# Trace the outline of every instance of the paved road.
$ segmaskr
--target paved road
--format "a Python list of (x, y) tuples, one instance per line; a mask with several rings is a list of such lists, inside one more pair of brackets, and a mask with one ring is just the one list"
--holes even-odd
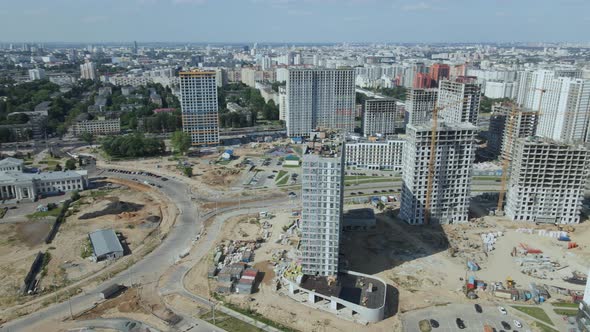
[[(502, 315), (495, 306), (482, 306), (483, 310), (481, 314), (476, 312), (473, 304), (450, 304), (445, 306), (436, 306), (404, 313), (402, 317), (403, 326), (405, 332), (420, 332), (419, 325), (419, 321), (425, 319), (435, 319), (440, 325), (440, 327), (432, 330), (438, 332), (454, 332), (458, 331), (473, 332), (479, 332), (483, 331), (483, 326), (487, 324), (498, 331), (505, 330), (500, 323), (503, 321), (507, 322), (511, 328), (520, 331), (531, 330), (523, 320), (515, 316), (508, 306), (503, 306), (509, 310), (508, 315)], [(460, 331), (455, 322), (456, 318), (461, 318), (464, 322), (466, 328)], [(523, 328), (517, 328), (513, 322), (516, 318), (523, 324)]]
[(84, 321), (77, 322), (73, 324), (74, 328), (105, 328), (112, 329), (124, 332), (128, 332), (137, 331), (133, 329), (139, 329), (142, 331), (147, 328), (154, 332), (159, 332), (159, 330), (153, 327), (141, 322), (135, 320), (122, 318), (111, 318), (107, 319), (96, 319)]

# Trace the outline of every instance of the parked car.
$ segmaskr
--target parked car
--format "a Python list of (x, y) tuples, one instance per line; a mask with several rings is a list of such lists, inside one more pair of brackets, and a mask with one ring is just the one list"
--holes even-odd
[(519, 328), (522, 328), (522, 324), (517, 320), (513, 320), (514, 325)]
[(508, 330), (512, 329), (511, 328), (510, 324), (505, 321), (502, 321), (501, 324), (504, 329)]
[(464, 323), (460, 318), (456, 318), (456, 325), (457, 325), (459, 329), (465, 329), (466, 327)]
[(479, 304), (475, 304), (474, 306), (477, 313), (481, 313), (483, 312), (482, 308)]
[(432, 328), (438, 328), (440, 325), (436, 320), (432, 319), (429, 320), (429, 321)]
[(501, 306), (499, 306), (498, 309), (502, 315), (507, 315), (507, 312), (505, 308)]

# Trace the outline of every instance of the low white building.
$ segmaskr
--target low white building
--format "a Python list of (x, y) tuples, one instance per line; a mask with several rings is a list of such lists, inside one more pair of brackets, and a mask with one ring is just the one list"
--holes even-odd
[(85, 190), (88, 186), (88, 180), (87, 171), (83, 170), (77, 171), (63, 171), (32, 173), (25, 173), (21, 163), (15, 162), (20, 160), (13, 158), (7, 158), (0, 161), (0, 169), (5, 169), (0, 171), (0, 198), (3, 200), (26, 200), (35, 201), (39, 195), (53, 195), (62, 192), (68, 192), (76, 190)]
[(347, 142), (345, 145), (345, 161), (347, 166), (376, 170), (386, 170), (401, 171), (403, 158), (403, 149), (405, 141), (401, 139), (393, 139), (385, 141), (369, 141), (363, 140), (355, 142)]

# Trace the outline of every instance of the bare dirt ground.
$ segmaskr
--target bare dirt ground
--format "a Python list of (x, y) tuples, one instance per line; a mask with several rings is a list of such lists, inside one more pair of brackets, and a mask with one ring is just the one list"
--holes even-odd
[[(82, 257), (82, 251), (87, 245), (87, 234), (92, 231), (105, 228), (113, 228), (123, 236), (130, 253), (125, 259), (137, 259), (136, 255), (145, 254), (144, 245), (156, 241), (158, 236), (167, 232), (173, 224), (178, 212), (174, 204), (169, 204), (168, 200), (150, 187), (127, 181), (112, 181), (117, 183), (94, 190), (81, 192), (82, 198), (71, 205), (69, 215), (61, 226), (53, 242), (48, 245), (43, 242), (52, 222), (40, 220), (16, 224), (0, 224), (0, 232), (6, 235), (0, 241), (0, 309), (12, 308), (15, 304), (34, 300), (28, 305), (18, 310), (19, 314), (54, 301), (53, 297), (43, 301), (35, 301), (35, 297), (19, 295), (18, 290), (37, 252), (50, 252), (51, 258), (39, 285), (42, 295), (56, 287), (62, 287), (90, 276), (94, 276), (107, 266), (105, 261), (96, 263)], [(6, 310), (2, 316), (11, 316), (11, 310)], [(101, 216), (92, 217), (93, 212)], [(89, 218), (79, 218), (89, 214)], [(82, 286), (91, 286), (90, 282)]]

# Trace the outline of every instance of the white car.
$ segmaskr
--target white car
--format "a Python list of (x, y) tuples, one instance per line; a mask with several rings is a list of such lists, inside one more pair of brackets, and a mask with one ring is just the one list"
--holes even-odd
[(522, 328), (522, 324), (517, 320), (515, 320), (513, 321), (515, 326), (519, 328)]
[(507, 312), (505, 308), (501, 306), (499, 306), (498, 309), (499, 310), (501, 314), (506, 315), (507, 315)]

